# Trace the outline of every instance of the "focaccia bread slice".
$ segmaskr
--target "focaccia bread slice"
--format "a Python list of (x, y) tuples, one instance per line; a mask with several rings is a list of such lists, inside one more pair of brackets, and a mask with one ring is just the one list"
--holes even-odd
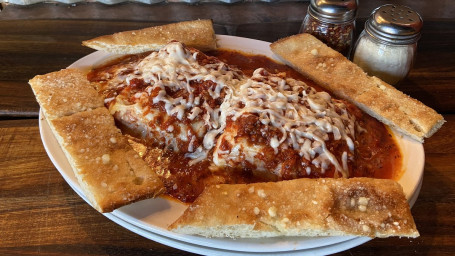
[(156, 196), (160, 192), (163, 185), (158, 177), (132, 148), (127, 140), (115, 126), (113, 119), (106, 108), (101, 107), (94, 110), (81, 112), (65, 117), (55, 119), (50, 121), (57, 139), (62, 146), (67, 156), (84, 193), (99, 212), (108, 212), (132, 202)]
[(393, 180), (365, 178), (339, 179), (299, 179), (287, 181), (263, 183), (230, 185), (219, 185), (207, 187), (199, 197), (184, 213), (177, 221), (170, 225), (169, 229), (179, 233), (212, 237), (253, 238), (283, 236), (339, 236), (350, 235), (376, 237), (400, 236), (409, 237), (418, 237), (419, 235), (401, 186)]
[(378, 78), (369, 76), (359, 67), (347, 59), (341, 54), (327, 46), (310, 34), (300, 34), (285, 38), (271, 44), (271, 50), (286, 63), (336, 95), (351, 102), (367, 113), (389, 126), (414, 139), (421, 142), (435, 133), (445, 122), (442, 116), (435, 111), (384, 82)]
[(131, 147), (126, 139), (115, 125), (114, 120), (107, 109), (103, 106), (103, 101), (94, 88), (87, 82), (85, 73), (75, 69), (67, 69), (35, 77), (29, 82), (33, 89), (40, 104), (44, 114), (53, 132), (69, 161), (83, 191), (94, 207), (101, 212), (109, 212), (115, 209), (138, 200), (154, 197), (164, 190), (162, 182), (156, 174)]
[(174, 40), (203, 51), (212, 50), (216, 49), (216, 40), (212, 22), (211, 20), (194, 20), (158, 26), (137, 30), (120, 32), (115, 34), (98, 37), (90, 40), (84, 41), (82, 44), (91, 48), (117, 54), (133, 54), (150, 51), (154, 51), (158, 50), (168, 43)]
[(43, 75), (39, 75), (30, 80), (29, 83), (45, 116), (50, 120), (60, 117), (71, 115), (75, 113), (98, 108), (104, 106), (103, 99), (98, 95), (97, 91), (92, 88), (86, 78), (86, 73), (77, 69), (64, 69), (58, 72), (54, 72)]

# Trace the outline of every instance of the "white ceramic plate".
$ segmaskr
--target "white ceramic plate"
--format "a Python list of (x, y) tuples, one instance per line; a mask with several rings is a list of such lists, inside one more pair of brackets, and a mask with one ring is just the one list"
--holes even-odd
[[(350, 237), (327, 237), (311, 238), (293, 237), (258, 239), (212, 239), (195, 236), (182, 235), (168, 231), (167, 226), (177, 219), (183, 212), (187, 206), (172, 200), (159, 198), (141, 201), (121, 208), (109, 214), (125, 223), (157, 236), (165, 237), (171, 241), (178, 241), (182, 243), (219, 250), (258, 253), (269, 252), (267, 253), (298, 251), (319, 248), (342, 243), (354, 246), (366, 242), (369, 238)], [(421, 180), (423, 175), (424, 159), (423, 145), (410, 139), (397, 136), (398, 142), (403, 156), (403, 163), (404, 173), (398, 182), (403, 186), (405, 194), (412, 205), (417, 197)], [(45, 120), (40, 117), (40, 130), (43, 143), (50, 158), (65, 179), (76, 192), (85, 199), (82, 191), (64, 154), (60, 148)], [(268, 42), (229, 36), (217, 36), (218, 42), (222, 48), (235, 49), (248, 53), (261, 54), (277, 59), (270, 50)], [(95, 52), (73, 63), (70, 67), (74, 68), (89, 69), (117, 56), (110, 55), (102, 52)], [(342, 250), (350, 248), (344, 246)]]

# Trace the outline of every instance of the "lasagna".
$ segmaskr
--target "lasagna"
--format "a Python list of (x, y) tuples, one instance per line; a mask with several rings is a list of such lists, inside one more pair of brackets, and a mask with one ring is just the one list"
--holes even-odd
[(397, 147), (385, 127), (346, 101), (335, 99), (330, 94), (315, 87), (300, 77), (289, 76), (287, 71), (267, 68), (263, 63), (272, 63), (271, 59), (260, 62), (257, 68), (253, 62), (245, 65), (254, 72), (247, 71), (240, 65), (230, 65), (228, 56), (243, 54), (231, 52), (223, 55), (222, 51), (206, 54), (177, 42), (171, 42), (158, 51), (128, 56), (92, 71), (87, 77), (103, 97), (106, 106), (123, 132), (128, 135), (142, 156), (157, 172), (162, 179), (168, 194), (184, 202), (193, 202), (206, 186), (213, 184), (287, 180), (303, 177), (353, 177), (357, 176), (382, 177), (385, 170), (393, 169), (400, 155)]

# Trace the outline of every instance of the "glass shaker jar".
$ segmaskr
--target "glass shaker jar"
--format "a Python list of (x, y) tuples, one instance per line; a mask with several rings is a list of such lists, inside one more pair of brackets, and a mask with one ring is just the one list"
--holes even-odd
[(300, 33), (307, 33), (311, 34), (329, 46), (347, 57), (349, 56), (352, 48), (355, 25), (355, 18), (358, 4), (356, 0), (311, 0), (306, 16), (301, 26)]
[(395, 85), (407, 76), (412, 66), (423, 22), (421, 16), (413, 10), (408, 7), (400, 5), (388, 4), (379, 7), (373, 11), (370, 17), (366, 22), (364, 31), (361, 33), (354, 49), (353, 62), (359, 66), (370, 75), (373, 75), (392, 85)]

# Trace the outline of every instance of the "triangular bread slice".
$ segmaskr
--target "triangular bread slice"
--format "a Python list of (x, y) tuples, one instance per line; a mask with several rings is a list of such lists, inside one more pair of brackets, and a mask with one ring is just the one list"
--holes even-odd
[(299, 34), (279, 40), (271, 45), (271, 50), (287, 64), (339, 97), (349, 101), (380, 121), (402, 133), (420, 142), (434, 134), (445, 122), (443, 117), (435, 111), (384, 82), (378, 78), (369, 76), (359, 67), (347, 59), (343, 55), (332, 49), (310, 34)]
[(365, 178), (339, 179), (300, 179), (276, 182), (248, 184), (226, 185), (218, 185), (207, 187), (194, 203), (190, 205), (180, 218), (170, 225), (169, 229), (179, 233), (212, 237), (253, 238), (283, 236), (344, 236), (348, 235), (378, 237), (400, 236), (409, 237), (418, 237), (419, 235), (401, 186), (393, 180)]
[(52, 130), (66, 156), (83, 191), (95, 209), (101, 212), (109, 212), (124, 205), (143, 199), (158, 196), (164, 189), (163, 184), (157, 175), (142, 159), (133, 149), (121, 132), (115, 125), (114, 120), (107, 109), (103, 105), (103, 100), (89, 83), (84, 72), (76, 69), (67, 69), (35, 77), (29, 82)]
[(174, 40), (181, 42), (188, 46), (204, 51), (212, 50), (216, 49), (216, 38), (211, 20), (194, 20), (158, 26), (137, 30), (120, 32), (115, 34), (98, 37), (90, 40), (84, 41), (82, 44), (94, 49), (116, 54), (134, 54), (149, 51), (154, 51), (158, 50), (168, 43)]

